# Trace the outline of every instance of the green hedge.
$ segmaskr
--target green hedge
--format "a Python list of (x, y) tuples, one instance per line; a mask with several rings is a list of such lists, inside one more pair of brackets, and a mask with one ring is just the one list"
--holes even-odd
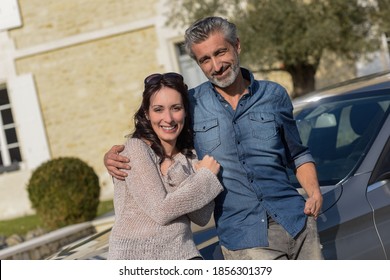
[(100, 187), (98, 177), (92, 168), (78, 158), (66, 157), (51, 160), (42, 164), (33, 173), (28, 183), (27, 189), (32, 206), (36, 211), (37, 215), (41, 218), (43, 225), (48, 229), (54, 229), (73, 224), (91, 220), (95, 218), (97, 213), (97, 208), (99, 203)]

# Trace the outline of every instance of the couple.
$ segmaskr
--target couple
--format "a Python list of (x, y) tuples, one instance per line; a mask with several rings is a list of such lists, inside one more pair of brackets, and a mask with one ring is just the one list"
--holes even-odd
[[(219, 17), (210, 17), (196, 22), (186, 30), (185, 43), (188, 53), (197, 62), (209, 81), (189, 91), (188, 95), (169, 83), (183, 83), (181, 76), (173, 73), (152, 75), (146, 79), (143, 104), (136, 114), (136, 131), (126, 144), (122, 153), (123, 146), (114, 146), (105, 156), (105, 164), (111, 175), (115, 177), (115, 207), (116, 219), (111, 236), (109, 258), (190, 259), (199, 257), (191, 237), (190, 220), (203, 225), (210, 217), (212, 208), (215, 201), (214, 216), (224, 259), (323, 259), (315, 221), (322, 207), (322, 197), (318, 183), (314, 162), (307, 148), (302, 145), (292, 114), (292, 105), (288, 95), (280, 85), (266, 81), (257, 81), (249, 71), (239, 66), (240, 43), (236, 33), (235, 25)], [(291, 167), (308, 196), (306, 201), (290, 183), (285, 169)], [(145, 166), (151, 169), (153, 164), (155, 169), (154, 177), (148, 176)], [(137, 257), (127, 252), (135, 246)], [(194, 159), (193, 145), (201, 162)], [(155, 88), (148, 96), (147, 91), (153, 84)], [(223, 190), (215, 178), (218, 173)], [(146, 224), (153, 226), (154, 235)], [(194, 135), (194, 146), (190, 135)], [(141, 256), (144, 251), (149, 255)], [(131, 167), (127, 163), (129, 158)]]

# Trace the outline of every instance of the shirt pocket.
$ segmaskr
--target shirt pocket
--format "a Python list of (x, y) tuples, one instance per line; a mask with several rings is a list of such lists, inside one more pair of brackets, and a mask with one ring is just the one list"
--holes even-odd
[(266, 140), (270, 139), (276, 135), (277, 135), (277, 129), (274, 114), (270, 113), (260, 112), (254, 112), (249, 114), (250, 124), (250, 125), (252, 129), (252, 133), (253, 137), (262, 140)]
[(220, 135), (219, 128), (218, 119), (213, 119), (207, 120), (194, 123), (193, 129), (194, 131), (194, 136), (195, 148), (199, 154), (200, 158), (202, 158), (204, 154), (210, 153), (211, 152), (220, 145)]

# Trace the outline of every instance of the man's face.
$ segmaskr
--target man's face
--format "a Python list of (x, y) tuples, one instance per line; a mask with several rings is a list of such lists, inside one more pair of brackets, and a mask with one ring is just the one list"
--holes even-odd
[(240, 46), (239, 41), (233, 46), (225, 39), (222, 33), (215, 33), (210, 35), (208, 39), (198, 44), (192, 45), (192, 50), (198, 64), (203, 72), (209, 80), (212, 83), (218, 87), (223, 88), (228, 87), (234, 83), (240, 71), (239, 62), (239, 58)]

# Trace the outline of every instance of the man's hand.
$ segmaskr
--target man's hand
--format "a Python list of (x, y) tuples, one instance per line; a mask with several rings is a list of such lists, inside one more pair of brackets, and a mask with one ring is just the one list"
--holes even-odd
[(316, 219), (320, 213), (323, 202), (323, 198), (321, 192), (318, 181), (316, 169), (314, 163), (308, 162), (298, 167), (296, 171), (296, 176), (299, 182), (307, 194), (307, 197), (305, 205), (304, 212), (307, 215), (312, 216)]
[(126, 163), (129, 163), (129, 158), (125, 157), (118, 154), (124, 150), (124, 145), (114, 145), (104, 156), (104, 165), (105, 165), (107, 169), (109, 174), (119, 180), (124, 180), (127, 175), (127, 173), (120, 170), (121, 169), (131, 169), (130, 165)]
[(304, 212), (307, 215), (312, 215), (316, 220), (321, 210), (322, 205), (323, 201), (323, 197), (322, 197), (321, 193), (316, 193), (316, 194), (307, 198), (305, 205)]

